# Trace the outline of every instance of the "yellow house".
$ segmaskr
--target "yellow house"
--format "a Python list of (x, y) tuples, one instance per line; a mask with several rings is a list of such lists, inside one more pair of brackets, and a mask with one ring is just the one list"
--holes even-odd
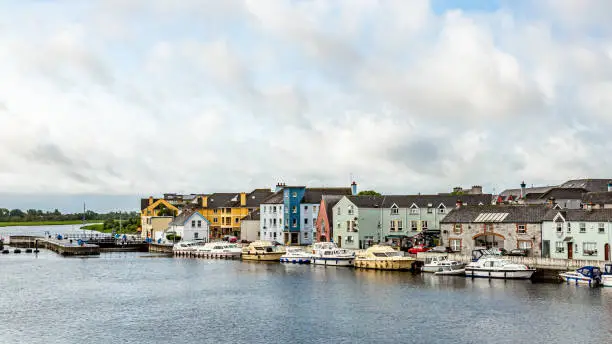
[(207, 218), (211, 223), (210, 232), (211, 239), (219, 239), (226, 235), (231, 235), (240, 238), (241, 220), (254, 210), (259, 209), (261, 202), (273, 193), (268, 189), (256, 189), (248, 194), (244, 192), (238, 193), (216, 193), (202, 196), (202, 208), (198, 210), (201, 214)]
[(167, 229), (170, 222), (179, 212), (178, 208), (163, 199), (154, 199), (152, 196), (147, 199), (141, 199), (141, 227), (142, 225), (141, 238), (143, 239), (152, 238), (150, 239), (155, 240), (161, 237), (163, 232)]

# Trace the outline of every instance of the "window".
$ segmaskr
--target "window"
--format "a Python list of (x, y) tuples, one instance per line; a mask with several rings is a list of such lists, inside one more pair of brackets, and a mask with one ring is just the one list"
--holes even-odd
[(526, 232), (526, 225), (524, 224), (521, 224), (517, 225), (517, 233), (521, 234), (525, 234)]
[(277, 221), (277, 219), (273, 219), (272, 222), (273, 220), (273, 227), (276, 227)]
[(419, 214), (419, 208), (417, 207), (412, 207), (410, 211), (410, 213), (414, 215), (415, 214)]
[(556, 225), (556, 229), (557, 233), (561, 233), (563, 229), (563, 225), (562, 222), (557, 222)]
[(267, 207), (265, 206), (260, 207), (262, 208), (262, 212), (265, 213), (266, 213), (267, 209)]
[(308, 223), (308, 218), (304, 218), (304, 224), (307, 225)]
[(305, 204), (304, 209), (305, 212), (308, 211), (308, 206), (306, 205)]
[(263, 228), (266, 229), (267, 227), (266, 228), (267, 223), (267, 219), (265, 218), (264, 217), (263, 224)]
[(276, 213), (277, 211), (276, 206), (273, 206), (272, 209), (273, 213)]
[(599, 223), (598, 226), (598, 233), (602, 234), (605, 233), (605, 224), (603, 223)]
[(293, 219), (292, 224), (293, 227), (297, 227), (297, 219)]
[(202, 222), (203, 221), (199, 220), (197, 222), (197, 227), (200, 228), (202, 227)]
[(433, 209), (432, 208), (428, 208), (427, 211), (428, 214), (432, 214), (433, 213)]
[(583, 245), (583, 255), (589, 255), (587, 256), (597, 255), (597, 243), (593, 242), (584, 242)]
[(352, 215), (354, 214), (353, 207), (354, 206), (350, 205), (348, 207), (347, 213), (348, 211), (348, 215)]
[[(579, 225), (580, 231), (579, 229), (580, 233), (586, 233), (586, 224), (584, 223), (580, 223)], [(568, 234), (570, 231), (569, 222), (568, 225)]]
[(564, 253), (565, 249), (565, 242), (561, 241), (557, 241), (556, 244), (556, 252), (559, 253)]
[(293, 192), (292, 194), (292, 198), (293, 196), (294, 198), (297, 197), (297, 192)]
[(393, 231), (395, 230), (395, 220), (390, 220), (390, 230)]
[(336, 228), (340, 229), (341, 227), (341, 223), (339, 222), (337, 222), (337, 224)]
[(218, 222), (218, 218), (216, 217), (214, 217), (213, 220), (214, 223), (217, 223)]
[(460, 224), (455, 224), (454, 227), (454, 233), (460, 234), (462, 231), (462, 225)]
[(313, 206), (313, 212), (316, 213), (317, 213), (317, 206)]
[(494, 225), (492, 224), (484, 224), (484, 231), (487, 232), (494, 232)]
[(519, 249), (531, 249), (532, 247), (532, 241), (523, 240), (519, 240), (517, 245)]
[(277, 237), (277, 232), (274, 232), (273, 235), (274, 239), (278, 238)]
[(395, 204), (391, 209), (391, 213), (392, 215), (396, 215), (399, 214), (399, 210), (397, 206)]
[(215, 214), (217, 214), (217, 209), (214, 209), (213, 212)]
[(239, 223), (239, 218), (235, 218), (235, 222), (234, 220), (235, 223)]
[(349, 243), (353, 243), (353, 236), (347, 236), (346, 238), (346, 242)]
[(418, 227), (418, 221), (412, 220), (411, 223), (411, 230), (413, 231), (417, 231)]
[(199, 233), (198, 232), (194, 232), (194, 239), (198, 239)]
[(461, 251), (461, 239), (450, 239), (449, 241), (451, 250), (454, 252), (458, 252)]
[(422, 226), (422, 230), (425, 231), (428, 229), (428, 222), (426, 221), (421, 221)]
[(191, 227), (196, 227), (196, 222), (197, 221), (193, 220), (191, 222)]
[(403, 222), (400, 220), (398, 220), (396, 224), (397, 228), (398, 231), (402, 231), (403, 227)]
[(444, 214), (446, 209), (442, 206), (441, 205), (438, 209), (438, 211), (440, 214)]
[(304, 232), (304, 238), (307, 239), (308, 239), (308, 232)]
[(337, 207), (337, 215), (341, 215), (341, 208), (339, 207)]
[[(260, 232), (257, 232), (257, 237), (260, 238), (261, 236)], [(265, 233), (264, 234), (265, 236)]]

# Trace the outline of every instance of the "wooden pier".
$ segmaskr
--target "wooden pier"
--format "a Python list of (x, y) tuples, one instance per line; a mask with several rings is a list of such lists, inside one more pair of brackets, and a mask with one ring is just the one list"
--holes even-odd
[(159, 253), (172, 254), (173, 252), (173, 245), (171, 244), (165, 244), (149, 243), (148, 246), (148, 251), (151, 252)]
[(98, 245), (88, 244), (83, 244), (79, 245), (77, 242), (68, 240), (60, 240), (51, 238), (47, 238), (35, 236), (9, 236), (9, 242), (11, 246), (22, 248), (42, 248), (50, 250), (64, 256), (83, 256), (100, 255), (100, 248)]

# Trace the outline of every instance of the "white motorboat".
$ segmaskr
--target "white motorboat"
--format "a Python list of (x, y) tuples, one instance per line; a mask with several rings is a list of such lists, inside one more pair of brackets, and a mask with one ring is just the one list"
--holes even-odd
[(175, 243), (173, 246), (173, 251), (175, 252), (179, 251), (180, 252), (189, 252), (196, 251), (197, 247), (199, 243), (195, 242), (187, 241), (180, 241), (182, 242)]
[(559, 277), (565, 282), (573, 284), (580, 284), (592, 286), (598, 286), (602, 281), (602, 274), (600, 268), (595, 266), (585, 266), (581, 268), (574, 271), (570, 271), (559, 274)]
[(426, 258), (425, 263), (421, 269), (422, 272), (427, 272), (432, 273), (448, 271), (464, 269), (465, 264), (457, 261), (448, 260), (448, 256), (435, 256), (437, 257)]
[(484, 256), (481, 258), (465, 266), (465, 273), (466, 277), (498, 278), (503, 279), (530, 279), (536, 269), (531, 269), (525, 265), (513, 263), (510, 260), (504, 259), (498, 256)]
[(242, 253), (242, 249), (235, 244), (223, 241), (215, 242), (207, 243), (204, 245), (196, 246), (196, 252), (205, 257), (216, 258), (236, 258), (240, 257)]
[(280, 262), (283, 263), (306, 264), (310, 264), (312, 259), (312, 254), (305, 252), (302, 248), (296, 247), (287, 247), (286, 252), (283, 256), (280, 257)]
[(323, 242), (325, 243), (314, 243), (313, 248), (312, 263), (317, 265), (336, 266), (353, 266), (355, 261), (355, 252), (344, 249), (338, 248), (335, 243)]
[(605, 264), (604, 269), (604, 271), (601, 277), (602, 286), (607, 287), (612, 287), (612, 264)]

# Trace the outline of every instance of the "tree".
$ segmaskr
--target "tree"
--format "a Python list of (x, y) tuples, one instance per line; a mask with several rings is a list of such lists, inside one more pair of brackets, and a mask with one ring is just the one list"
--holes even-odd
[(24, 217), (25, 213), (22, 210), (18, 209), (14, 209), (10, 211), (10, 216), (13, 217)]
[(4, 208), (0, 208), (0, 217), (5, 217), (9, 216), (10, 212), (8, 209)]
[(381, 194), (373, 190), (363, 190), (365, 191), (361, 191), (357, 194), (360, 196), (364, 195), (375, 196), (381, 196)]

